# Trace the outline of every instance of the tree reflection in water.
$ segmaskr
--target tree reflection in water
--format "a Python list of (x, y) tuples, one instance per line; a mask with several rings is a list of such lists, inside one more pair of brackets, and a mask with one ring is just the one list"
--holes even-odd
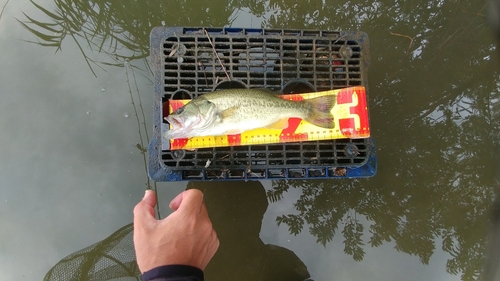
[[(357, 261), (362, 261), (367, 244), (374, 248), (393, 240), (398, 251), (417, 256), (426, 264), (438, 246), (451, 255), (446, 266), (448, 272), (461, 275), (464, 280), (474, 280), (480, 272), (486, 240), (485, 229), (494, 196), (493, 165), (496, 155), (493, 145), (491, 101), (498, 98), (499, 77), (497, 68), (492, 59), (496, 49), (485, 21), (486, 8), (484, 1), (427, 1), (411, 2), (398, 0), (334, 2), (330, 1), (252, 0), (200, 0), (153, 1), (55, 0), (55, 8), (43, 7), (30, 0), (48, 19), (38, 20), (28, 15), (20, 22), (37, 37), (35, 43), (60, 50), (64, 40), (70, 38), (77, 43), (90, 69), (110, 65), (123, 66), (125, 62), (147, 58), (149, 51), (149, 34), (152, 26), (230, 26), (240, 10), (245, 8), (255, 15), (264, 17), (263, 27), (279, 28), (364, 30), (370, 35), (372, 63), (369, 73), (370, 104), (372, 131), (378, 146), (379, 169), (377, 176), (369, 180), (305, 181), (274, 181), (267, 195), (271, 201), (278, 201), (289, 188), (301, 188), (302, 194), (294, 204), (295, 212), (279, 216), (276, 222), (287, 226), (293, 235), (306, 229), (324, 246), (340, 231), (344, 238), (345, 252)], [(361, 224), (356, 216), (363, 216), (369, 222)], [(107, 54), (106, 59), (93, 53)]]

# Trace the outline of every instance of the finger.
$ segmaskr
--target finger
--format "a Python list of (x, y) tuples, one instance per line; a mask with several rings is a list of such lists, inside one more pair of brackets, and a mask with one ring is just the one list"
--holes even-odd
[(176, 196), (169, 204), (169, 208), (175, 211), (177, 210), (181, 203), (183, 199), (184, 193), (185, 192), (182, 192)]
[(220, 242), (217, 235), (216, 231), (213, 228), (212, 230), (211, 237), (213, 241), (212, 248), (214, 252), (215, 253), (218, 249), (220, 245)]
[(156, 195), (154, 191), (150, 189), (149, 189), (145, 191), (145, 194), (142, 200), (143, 201), (147, 204), (154, 208), (156, 204)]
[(207, 217), (208, 217), (208, 213), (205, 202), (203, 201), (201, 205), (199, 213), (206, 216)]
[(212, 232), (209, 239), (209, 245), (207, 250), (211, 258), (217, 251), (220, 245), (220, 242), (214, 229)]
[(154, 208), (156, 204), (156, 194), (151, 190), (146, 190), (145, 194), (142, 200), (135, 207), (133, 212), (134, 214), (134, 223), (137, 221), (147, 219), (155, 218), (155, 215)]
[[(199, 190), (195, 189), (191, 189), (183, 192), (173, 199), (170, 203), (169, 207), (175, 211), (179, 210), (185, 212), (192, 212), (199, 213), (202, 211), (203, 201), (203, 193)], [(206, 207), (204, 210), (206, 211)]]

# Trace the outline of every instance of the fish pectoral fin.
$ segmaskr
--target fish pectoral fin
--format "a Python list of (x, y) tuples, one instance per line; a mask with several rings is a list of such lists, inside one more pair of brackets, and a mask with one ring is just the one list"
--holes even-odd
[(241, 129), (231, 129), (227, 131), (223, 134), (227, 135), (231, 135), (240, 134), (244, 131)]
[(288, 120), (287, 118), (283, 118), (285, 119), (281, 119), (274, 123), (268, 125), (263, 128), (272, 129), (282, 130), (288, 128), (289, 125)]
[(231, 116), (234, 115), (239, 108), (239, 106), (234, 106), (229, 108), (228, 108), (221, 112), (220, 115), (222, 120)]

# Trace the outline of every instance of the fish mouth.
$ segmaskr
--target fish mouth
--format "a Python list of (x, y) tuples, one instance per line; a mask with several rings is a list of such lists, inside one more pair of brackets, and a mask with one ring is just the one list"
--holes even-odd
[(192, 131), (195, 130), (200, 120), (200, 117), (192, 118), (188, 118), (187, 122), (184, 118), (174, 114), (166, 117), (163, 119), (170, 124), (169, 130), (165, 132), (164, 137), (166, 139), (170, 139), (185, 138), (192, 137)]
[(166, 139), (172, 139), (181, 138), (185, 137), (185, 133), (183, 129), (185, 128), (184, 123), (178, 117), (171, 115), (164, 118), (171, 126), (171, 128), (167, 131), (165, 133), (163, 137)]
[(183, 128), (183, 123), (178, 117), (170, 115), (170, 116), (165, 117), (164, 119), (172, 126), (171, 130), (179, 130)]

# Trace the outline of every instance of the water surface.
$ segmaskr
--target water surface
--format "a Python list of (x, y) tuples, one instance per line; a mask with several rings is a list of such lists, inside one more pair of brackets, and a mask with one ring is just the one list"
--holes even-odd
[[(286, 248), (298, 258), (282, 264), (298, 269), (304, 264), (313, 280), (475, 280), (481, 269), (490, 209), (493, 198), (493, 164), (491, 100), (498, 96), (499, 81), (495, 43), (486, 22), (486, 5), (481, 1), (419, 1), (346, 1), (122, 1), (4, 0), (0, 5), (4, 8), (0, 21), (1, 76), (0, 130), (1, 180), (0, 215), (0, 280), (41, 280), (47, 271), (65, 256), (101, 240), (132, 221), (132, 209), (148, 186), (159, 190), (161, 216), (169, 215), (166, 205), (176, 194), (188, 187), (186, 183), (152, 183), (146, 176), (144, 151), (152, 129), (153, 84), (148, 62), (150, 29), (154, 26), (222, 26), (338, 30), (362, 30), (370, 36), (369, 102), (372, 132), (377, 144), (378, 174), (370, 179), (263, 181), (257, 185), (247, 184), (216, 184), (209, 192), (219, 233), (226, 235), (227, 245), (243, 245), (250, 240), (291, 257)], [(217, 262), (224, 264), (225, 258), (234, 257), (236, 270), (254, 272), (260, 265), (243, 261), (251, 254), (242, 248), (223, 247)], [(221, 279), (231, 273), (215, 262), (208, 276)], [(262, 203), (259, 207), (244, 200), (248, 191)], [(231, 206), (240, 201), (238, 212), (216, 206)], [(267, 262), (256, 254), (254, 261)]]

